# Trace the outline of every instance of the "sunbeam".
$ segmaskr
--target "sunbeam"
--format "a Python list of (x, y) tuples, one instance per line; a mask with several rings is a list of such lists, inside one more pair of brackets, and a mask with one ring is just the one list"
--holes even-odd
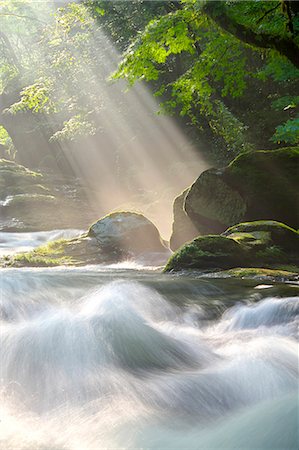
[[(86, 53), (86, 46), (64, 45), (60, 56), (44, 55), (44, 60), (52, 63), (56, 87), (56, 96), (73, 98), (74, 92), (73, 78), (70, 71), (75, 67), (81, 67), (75, 88), (80, 91), (79, 102), (82, 110), (95, 109), (91, 116), (97, 130), (91, 136), (79, 137), (69, 140), (60, 140), (54, 143), (87, 193), (87, 198), (95, 219), (114, 210), (133, 210), (145, 213), (158, 227), (164, 237), (168, 239), (171, 231), (173, 198), (189, 185), (209, 165), (198, 149), (194, 147), (175, 121), (168, 117), (158, 115), (159, 106), (146, 87), (140, 84), (126, 92), (125, 82), (111, 82), (108, 77), (116, 70), (120, 56), (99, 25), (89, 16), (88, 46), (93, 49), (95, 64)], [(47, 121), (47, 127), (57, 134), (56, 115), (49, 110), (43, 119)], [(36, 2), (31, 5), (30, 14), (37, 17), (39, 13), (40, 3)], [(69, 69), (63, 66), (63, 52), (67, 52), (68, 58), (73, 60)], [(56, 18), (56, 27), (65, 26), (58, 11)], [(55, 64), (65, 69), (58, 80)], [(53, 1), (50, 6), (54, 10), (58, 3)], [(53, 17), (50, 13), (48, 17), (49, 22), (53, 21)], [(77, 36), (78, 41), (82, 36), (79, 29)], [(90, 85), (92, 86), (92, 99)]]

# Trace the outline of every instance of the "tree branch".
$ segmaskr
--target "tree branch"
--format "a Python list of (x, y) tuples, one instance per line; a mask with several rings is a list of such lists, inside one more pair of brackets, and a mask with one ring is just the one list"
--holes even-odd
[(206, 3), (203, 8), (204, 13), (208, 15), (214, 22), (227, 32), (233, 35), (240, 40), (248, 44), (259, 48), (270, 49), (274, 49), (287, 58), (293, 65), (299, 69), (299, 48), (291, 37), (285, 36), (282, 37), (268, 34), (263, 32), (258, 33), (235, 20), (235, 19), (228, 15), (224, 2), (218, 1), (212, 1)]
[(268, 10), (257, 20), (257, 24), (258, 24), (270, 13), (277, 9), (280, 5), (280, 3), (277, 4), (277, 5), (269, 10)]

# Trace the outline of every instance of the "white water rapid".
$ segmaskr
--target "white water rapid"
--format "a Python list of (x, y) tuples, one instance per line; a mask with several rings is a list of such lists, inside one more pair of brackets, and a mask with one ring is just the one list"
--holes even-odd
[(25, 269), (1, 269), (0, 274), (0, 450), (130, 450), (265, 449), (294, 450), (298, 448), (298, 355), (297, 338), (299, 310), (299, 299), (295, 295), (296, 287), (285, 293), (285, 287), (256, 290), (254, 286), (230, 280), (213, 280), (165, 275), (151, 271), (96, 266), (79, 268)]

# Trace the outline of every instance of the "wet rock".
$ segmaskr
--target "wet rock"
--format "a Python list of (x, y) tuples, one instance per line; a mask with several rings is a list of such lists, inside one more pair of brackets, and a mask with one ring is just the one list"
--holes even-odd
[(220, 236), (214, 235), (210, 235), (199, 237), (181, 247), (169, 260), (164, 271), (176, 271), (188, 269), (206, 270), (211, 269), (224, 269), (240, 267), (244, 267), (279, 268), (283, 269), (287, 266), (299, 266), (299, 233), (286, 225), (275, 221), (257, 221), (253, 222), (242, 223), (228, 229)]
[(247, 255), (242, 246), (233, 240), (225, 237), (226, 236), (208, 235), (207, 236), (199, 237), (181, 247), (178, 251), (173, 254), (168, 261), (164, 271), (177, 271), (189, 269), (207, 270), (208, 269), (221, 269), (230, 268), (240, 264), (247, 256)]
[[(180, 229), (180, 236), (184, 236), (183, 229), (184, 225), (181, 220), (182, 210), (186, 213), (199, 235), (212, 234), (224, 232), (228, 227), (244, 221), (267, 220), (271, 219), (285, 223), (294, 228), (299, 228), (299, 146), (275, 150), (250, 152), (241, 154), (223, 169), (210, 169), (202, 173), (199, 177), (186, 192), (185, 199), (180, 198), (178, 202), (180, 206), (180, 213), (176, 212), (174, 220), (172, 241), (176, 242), (176, 230)], [(177, 243), (182, 243), (179, 239)]]
[(189, 189), (187, 189), (180, 194), (174, 201), (173, 208), (173, 216), (174, 218), (172, 228), (172, 233), (170, 241), (170, 248), (174, 251), (178, 249), (184, 243), (193, 239), (200, 234), (198, 230), (184, 209), (185, 199)]
[(221, 170), (209, 169), (202, 174), (191, 187), (186, 196), (184, 207), (189, 217), (198, 230), (201, 235), (207, 234), (213, 232), (219, 233), (232, 224), (238, 223), (245, 215), (246, 211), (246, 203), (238, 192), (227, 184), (223, 177), (224, 171)]
[(151, 266), (164, 265), (171, 252), (163, 244), (159, 232), (153, 223), (142, 215), (132, 212), (115, 212), (100, 219), (91, 226), (88, 232), (77, 238), (69, 239), (60, 239), (39, 247), (29, 252), (17, 254), (2, 261), (2, 265), (7, 266), (45, 266), (68, 265), (105, 264), (112, 264), (132, 259), (138, 263)]
[(270, 219), (282, 222), (294, 228), (299, 228), (299, 147), (292, 147), (271, 151), (259, 151), (242, 154), (235, 159), (227, 168), (224, 174), (224, 179), (229, 183), (231, 187), (237, 190), (246, 203), (247, 209), (242, 221), (263, 220), (269, 220)]
[(141, 254), (145, 252), (166, 252), (167, 250), (163, 244), (158, 230), (153, 223), (141, 214), (133, 212), (113, 212), (94, 223), (89, 230), (88, 235), (96, 239), (99, 245), (105, 252), (116, 251), (123, 255)]
[(267, 249), (271, 246), (277, 246), (282, 251), (288, 252), (291, 254), (299, 254), (299, 233), (292, 228), (282, 223), (275, 221), (256, 221), (252, 222), (247, 222), (238, 224), (226, 230), (223, 235), (233, 239), (238, 242), (250, 247), (263, 248)]

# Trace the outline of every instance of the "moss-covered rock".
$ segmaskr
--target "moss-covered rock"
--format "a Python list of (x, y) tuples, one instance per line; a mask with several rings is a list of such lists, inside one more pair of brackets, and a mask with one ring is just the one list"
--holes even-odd
[(299, 233), (290, 227), (282, 223), (275, 221), (256, 221), (252, 222), (245, 222), (231, 227), (222, 234), (248, 246), (263, 249), (263, 248), (268, 249), (272, 246), (277, 246), (282, 251), (289, 252), (289, 254), (299, 254)]
[(299, 147), (292, 147), (290, 148), (284, 148), (272, 151), (258, 151), (239, 155), (226, 169), (224, 175), (224, 179), (232, 188), (236, 189), (245, 201), (247, 209), (243, 219), (248, 220), (273, 219), (287, 224), (295, 228), (299, 228)]
[(255, 151), (241, 154), (226, 167), (220, 170), (210, 169), (202, 173), (187, 192), (183, 208), (200, 234), (221, 233), (228, 227), (242, 221), (266, 220), (270, 218), (287, 224), (295, 228), (299, 228), (299, 147), (292, 147), (269, 151)]
[(181, 247), (178, 251), (173, 254), (168, 261), (164, 271), (176, 271), (188, 269), (200, 269), (204, 270), (209, 269), (214, 269), (229, 268), (239, 264), (245, 259), (247, 258), (247, 252), (242, 246), (233, 240), (223, 236), (211, 235), (199, 237)]
[(138, 258), (146, 264), (151, 265), (163, 265), (169, 256), (170, 252), (162, 243), (157, 228), (147, 218), (140, 214), (129, 212), (116, 212), (104, 217), (96, 222), (90, 227), (88, 232), (77, 238), (54, 241), (28, 252), (2, 258), (1, 266), (45, 266), (68, 265), (105, 264), (117, 263), (132, 258)]
[(200, 234), (199, 230), (195, 226), (190, 218), (184, 209), (185, 198), (189, 190), (188, 188), (187, 190), (183, 191), (180, 195), (175, 198), (173, 206), (173, 217), (172, 234), (170, 240), (170, 248), (174, 251), (178, 249), (182, 245), (186, 242), (191, 240)]
[[(202, 270), (240, 267), (257, 267), (278, 268), (288, 264), (299, 266), (299, 233), (295, 230), (281, 223), (273, 221), (258, 221), (239, 224), (230, 228), (220, 236), (205, 236), (197, 238), (181, 247), (169, 260), (164, 271), (190, 269), (188, 268)], [(228, 241), (234, 242), (232, 246)]]
[(77, 238), (69, 239), (62, 239), (50, 242), (31, 251), (19, 253), (11, 256), (6, 256), (2, 258), (1, 265), (7, 267), (23, 267), (32, 266), (34, 267), (43, 266), (78, 265), (109, 263), (113, 263), (118, 261), (117, 256), (113, 252), (109, 255), (102, 252), (95, 238), (89, 238), (86, 234)]
[(66, 265), (73, 264), (75, 261), (68, 255), (66, 255), (66, 247), (69, 241), (61, 239), (49, 243), (31, 251), (19, 253), (10, 257), (10, 256), (5, 257), (3, 260), (6, 266), (22, 267), (25, 266), (49, 266)]

